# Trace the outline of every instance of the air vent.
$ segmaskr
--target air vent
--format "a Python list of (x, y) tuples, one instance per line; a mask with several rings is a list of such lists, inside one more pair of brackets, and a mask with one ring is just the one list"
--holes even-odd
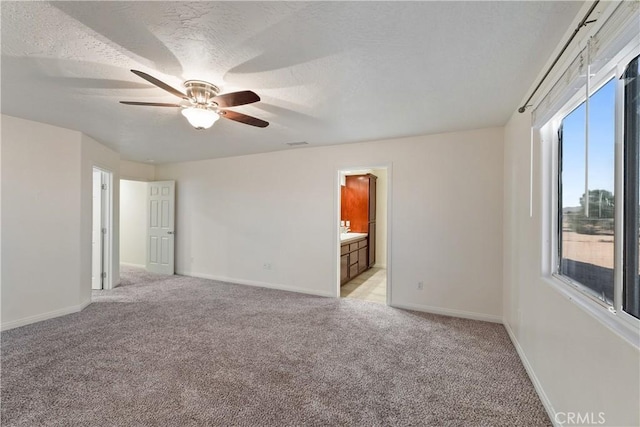
[(302, 141), (298, 142), (285, 143), (288, 145), (294, 147), (299, 146), (308, 145), (308, 142)]

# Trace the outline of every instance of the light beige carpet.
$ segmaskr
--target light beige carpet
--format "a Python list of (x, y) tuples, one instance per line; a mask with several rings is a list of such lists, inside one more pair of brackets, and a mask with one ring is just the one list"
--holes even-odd
[(364, 301), (325, 298), (178, 276), (165, 277), (129, 270), (123, 274), (124, 286), (97, 294), (96, 301), (82, 312), (7, 331), (2, 333), (1, 423), (5, 426), (426, 426), (542, 426), (551, 425), (502, 325), (404, 311)]

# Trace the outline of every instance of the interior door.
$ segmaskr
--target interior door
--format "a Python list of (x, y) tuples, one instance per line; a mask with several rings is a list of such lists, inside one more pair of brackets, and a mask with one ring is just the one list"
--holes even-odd
[(175, 181), (158, 181), (149, 183), (148, 188), (147, 207), (148, 219), (147, 242), (147, 256), (146, 269), (152, 272), (170, 275), (174, 274), (174, 242), (175, 230), (174, 226), (175, 218)]
[(102, 289), (102, 276), (103, 268), (102, 264), (103, 254), (103, 234), (102, 230), (103, 226), (102, 215), (102, 172), (98, 169), (93, 168), (93, 177), (92, 232), (92, 289), (97, 290)]

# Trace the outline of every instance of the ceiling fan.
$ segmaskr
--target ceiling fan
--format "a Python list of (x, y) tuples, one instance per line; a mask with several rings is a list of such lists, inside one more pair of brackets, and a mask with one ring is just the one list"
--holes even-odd
[(260, 119), (227, 109), (227, 108), (254, 103), (260, 101), (260, 97), (252, 91), (243, 91), (221, 94), (218, 87), (208, 82), (197, 80), (189, 80), (184, 82), (186, 94), (174, 88), (146, 73), (136, 70), (130, 70), (135, 74), (156, 86), (184, 100), (181, 104), (125, 101), (119, 101), (123, 104), (142, 106), (171, 107), (182, 108), (181, 113), (195, 129), (201, 130), (209, 128), (221, 117), (261, 128), (267, 127), (269, 123)]

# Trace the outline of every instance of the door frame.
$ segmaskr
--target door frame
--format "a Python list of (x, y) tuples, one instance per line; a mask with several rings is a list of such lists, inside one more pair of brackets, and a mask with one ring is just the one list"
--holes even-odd
[(387, 173), (387, 178), (386, 229), (386, 306), (392, 306), (392, 235), (390, 226), (392, 223), (392, 177), (393, 166), (392, 162), (387, 162), (352, 166), (338, 166), (335, 168), (334, 181), (334, 196), (335, 204), (333, 224), (334, 226), (334, 278), (336, 285), (333, 290), (334, 297), (340, 298), (340, 231), (341, 209), (341, 176), (343, 172), (347, 172), (360, 170), (381, 169), (385, 169)]
[[(106, 191), (103, 195), (102, 202), (101, 222), (107, 230), (103, 235), (102, 246), (102, 271), (107, 273), (102, 282), (102, 290), (106, 290), (113, 289), (114, 285), (113, 268), (113, 214), (113, 191), (114, 175), (113, 171), (101, 165), (93, 163), (92, 166), (92, 178), (94, 169), (99, 170), (102, 174), (102, 180), (106, 181)], [(92, 233), (93, 231), (93, 218), (92, 220)], [(91, 255), (91, 261), (93, 258), (93, 251)], [(92, 210), (93, 208), (93, 196), (92, 198)], [(93, 269), (92, 260), (91, 263)]]

